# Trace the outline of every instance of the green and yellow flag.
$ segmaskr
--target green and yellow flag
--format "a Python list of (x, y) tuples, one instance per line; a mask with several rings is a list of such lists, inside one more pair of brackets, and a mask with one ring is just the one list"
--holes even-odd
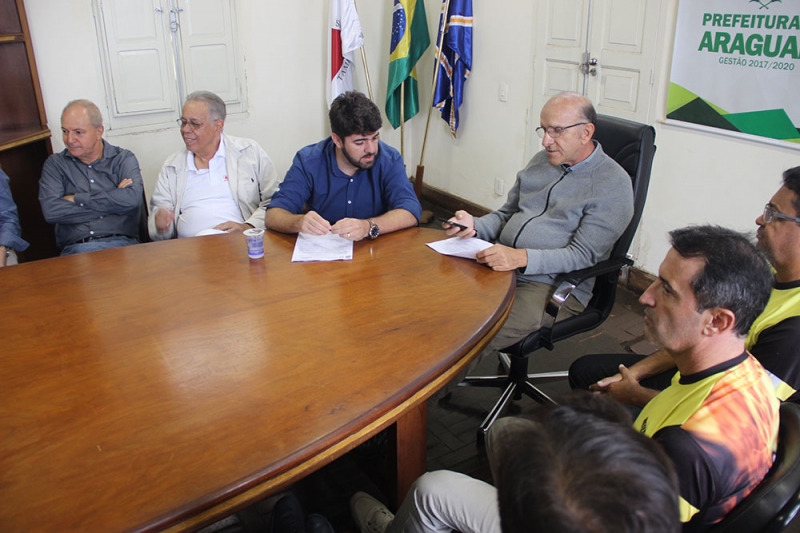
[(386, 100), (386, 115), (395, 130), (401, 123), (400, 100), (401, 84), (404, 84), (404, 122), (418, 113), (419, 107), (417, 80), (415, 65), (423, 53), (430, 46), (430, 41), (424, 4), (424, 0), (394, 0), (390, 53), (390, 58), (387, 95)]

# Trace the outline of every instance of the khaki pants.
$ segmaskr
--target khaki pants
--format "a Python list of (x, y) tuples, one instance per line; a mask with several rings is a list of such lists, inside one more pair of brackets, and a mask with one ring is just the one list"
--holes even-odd
[[(516, 296), (507, 320), (503, 326), (484, 351), (481, 357), (489, 351), (501, 350), (514, 344), (532, 332), (540, 329), (545, 307), (556, 287), (546, 283), (538, 282), (526, 282), (518, 281), (516, 285)], [(556, 320), (559, 321), (582, 312), (585, 307), (575, 297), (569, 296), (562, 306)]]
[[(508, 347), (522, 339), (532, 332), (540, 329), (546, 304), (556, 287), (546, 283), (517, 281), (515, 299), (506, 321), (501, 329), (476, 359), (472, 362), (450, 382), (432, 396), (433, 400), (437, 401), (449, 393), (488, 355)], [(574, 296), (569, 296), (562, 306), (555, 321), (560, 321), (583, 312), (585, 307)]]

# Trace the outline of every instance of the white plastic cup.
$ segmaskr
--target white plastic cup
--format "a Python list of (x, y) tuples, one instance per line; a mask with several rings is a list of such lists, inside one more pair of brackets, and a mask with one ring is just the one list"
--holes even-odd
[(243, 232), (247, 243), (248, 255), (250, 259), (259, 259), (264, 257), (264, 229), (254, 229), (247, 229)]

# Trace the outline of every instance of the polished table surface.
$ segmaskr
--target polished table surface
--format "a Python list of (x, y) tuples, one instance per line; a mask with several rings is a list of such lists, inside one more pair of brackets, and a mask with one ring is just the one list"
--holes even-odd
[(319, 468), (388, 426), (397, 440), (398, 490), (402, 491), (424, 467), (425, 400), (477, 354), (504, 321), (514, 295), (514, 274), (493, 272), (473, 261), (443, 256), (423, 245), (445, 236), (437, 230), (415, 228), (355, 244), (353, 261), (325, 263), (290, 263), (295, 237), (266, 232), (264, 260), (249, 260), (240, 233), (154, 243), (34, 262), (0, 270), (3, 316), (0, 325), (0, 525), (2, 531), (108, 531), (197, 529), (284, 487)]

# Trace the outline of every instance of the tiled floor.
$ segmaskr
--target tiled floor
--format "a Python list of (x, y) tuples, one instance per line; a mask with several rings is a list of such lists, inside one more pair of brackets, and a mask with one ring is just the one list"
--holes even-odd
[[(446, 469), (454, 470), (484, 479), (488, 479), (488, 466), (482, 450), (476, 443), (476, 429), (501, 393), (499, 389), (459, 388), (446, 400), (428, 403), (427, 470)], [(584, 354), (632, 351), (639, 353), (650, 353), (656, 348), (643, 339), (642, 307), (634, 294), (620, 288), (614, 310), (607, 321), (597, 330), (579, 335), (558, 344), (552, 352), (542, 350), (531, 357), (530, 372), (566, 370), (573, 360)], [(370, 455), (380, 454), (383, 450), (379, 442), (354, 451), (305, 479), (292, 488), (308, 513), (317, 512), (327, 516), (339, 532), (356, 532), (355, 527), (350, 518), (348, 503), (350, 495), (357, 490), (364, 490), (383, 500), (382, 495), (360, 467)], [(203, 532), (220, 531), (227, 533), (269, 531), (269, 513), (276, 498), (273, 497), (257, 504), (210, 528)], [(541, 385), (544, 391), (554, 396), (569, 389), (565, 379)], [(495, 374), (498, 361), (487, 358), (478, 365), (475, 374)], [(526, 397), (511, 407), (509, 414), (525, 412), (535, 407), (536, 403)], [(439, 226), (435, 221), (430, 227)]]

